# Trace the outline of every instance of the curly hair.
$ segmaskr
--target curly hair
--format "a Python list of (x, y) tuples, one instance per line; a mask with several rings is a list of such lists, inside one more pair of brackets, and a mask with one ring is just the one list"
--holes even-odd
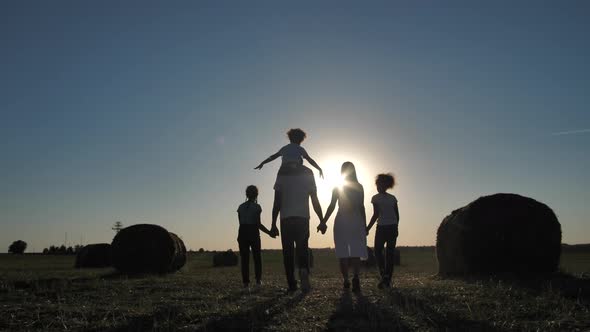
[(301, 144), (305, 139), (307, 136), (305, 132), (302, 129), (298, 128), (293, 128), (295, 129), (290, 129), (287, 133), (287, 135), (291, 143)]
[(393, 188), (396, 182), (394, 176), (390, 173), (384, 173), (382, 174), (378, 174), (375, 180), (375, 183), (378, 188), (380, 187), (385, 189), (385, 190)]
[(249, 185), (246, 189), (245, 193), (247, 198), (252, 201), (256, 201), (258, 196), (258, 188), (254, 185)]

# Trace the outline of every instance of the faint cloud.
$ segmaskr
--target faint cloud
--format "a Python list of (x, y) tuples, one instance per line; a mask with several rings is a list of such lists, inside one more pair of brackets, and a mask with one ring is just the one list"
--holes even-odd
[(555, 132), (550, 135), (554, 136), (571, 135), (577, 134), (581, 134), (590, 133), (590, 128), (586, 129), (583, 129), (566, 131), (556, 132)]

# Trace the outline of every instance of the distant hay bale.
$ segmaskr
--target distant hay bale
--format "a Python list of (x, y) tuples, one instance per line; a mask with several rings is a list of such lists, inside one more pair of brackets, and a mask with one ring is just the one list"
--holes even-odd
[(222, 252), (218, 252), (213, 255), (213, 266), (215, 267), (228, 266), (234, 266), (238, 265), (238, 255), (233, 252), (232, 250), (227, 250), (229, 251)]
[(120, 272), (129, 274), (144, 273), (164, 273), (176, 271), (183, 267), (186, 262), (186, 249), (181, 239), (174, 234), (169, 232), (161, 226), (148, 224), (139, 224), (127, 227), (118, 232), (112, 243), (112, 248), (113, 266)]
[(76, 258), (75, 264), (75, 268), (100, 268), (107, 267), (111, 266), (111, 245), (107, 243), (101, 243), (97, 244), (90, 244), (85, 246), (78, 251)]
[(507, 272), (512, 273), (534, 273), (553, 272), (558, 269), (561, 249), (561, 226), (555, 214), (548, 206), (533, 199), (514, 194), (497, 194), (489, 196), (481, 197), (466, 206), (454, 211), (442, 221), (437, 233), (436, 251), (440, 275), (456, 274), (486, 274)]

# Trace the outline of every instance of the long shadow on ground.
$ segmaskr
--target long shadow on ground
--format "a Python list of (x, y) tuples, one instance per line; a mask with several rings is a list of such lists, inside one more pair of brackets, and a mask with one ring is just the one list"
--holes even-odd
[[(535, 295), (539, 295), (545, 292), (557, 292), (561, 295), (567, 298), (574, 299), (585, 305), (590, 305), (590, 278), (581, 278), (565, 273), (552, 273), (550, 274), (537, 274), (523, 275), (501, 274), (490, 277), (486, 276), (454, 277), (454, 279), (461, 280), (470, 283), (482, 282), (483, 281), (491, 283), (501, 283), (505, 285), (512, 285), (527, 290)], [(451, 276), (446, 278), (453, 279)]]
[(423, 317), (423, 321), (433, 330), (452, 331), (506, 331), (497, 327), (486, 321), (473, 320), (462, 317), (458, 314), (451, 311), (442, 312), (438, 310), (431, 304), (429, 300), (409, 293), (399, 289), (394, 288), (385, 293), (388, 302), (399, 308), (403, 311)]
[(355, 294), (356, 304), (350, 291), (343, 291), (335, 312), (331, 316), (327, 324), (327, 331), (411, 331), (411, 328), (405, 325), (398, 313), (375, 304), (362, 294)]
[(258, 331), (263, 330), (268, 323), (276, 316), (289, 308), (296, 306), (307, 294), (301, 293), (295, 296), (285, 295), (284, 297), (272, 298), (252, 304), (248, 309), (219, 316), (213, 317), (201, 324), (191, 322), (191, 318), (182, 307), (172, 305), (159, 308), (152, 314), (137, 316), (128, 318), (126, 323), (109, 330), (113, 331), (172, 331), (179, 330), (202, 331)]
[(286, 310), (295, 306), (305, 298), (306, 293), (300, 293), (295, 296), (287, 295), (281, 298), (273, 298), (260, 302), (254, 304), (253, 306), (246, 310), (220, 316), (209, 320), (201, 327), (196, 330), (201, 331), (223, 331), (227, 330), (236, 331), (257, 331), (261, 330), (276, 316), (282, 313)]

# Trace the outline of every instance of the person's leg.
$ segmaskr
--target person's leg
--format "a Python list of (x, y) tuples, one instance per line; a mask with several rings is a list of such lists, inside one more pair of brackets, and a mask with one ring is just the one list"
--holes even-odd
[(249, 242), (243, 239), (242, 239), (238, 241), (239, 243), (239, 247), (241, 262), (241, 268), (242, 278), (244, 285), (248, 285), (250, 280), (249, 279)]
[(361, 262), (359, 257), (351, 257), (350, 260), (350, 266), (352, 266), (353, 272), (353, 276), (354, 278), (358, 278), (360, 273), (360, 262)]
[(294, 275), (294, 250), (295, 252), (294, 242), (292, 236), (292, 231), (290, 228), (290, 222), (286, 219), (280, 220), (281, 230), (281, 238), (283, 258), (286, 276), (288, 284), (290, 290), (294, 290), (297, 286)]
[(386, 264), (385, 270), (385, 274), (384, 278), (388, 286), (391, 282), (394, 267), (395, 258), (394, 260), (396, 242), (398, 234), (397, 226), (392, 226), (387, 235)]
[(299, 264), (299, 271), (302, 289), (306, 291), (310, 289), (309, 274), (309, 250), (308, 246), (309, 236), (309, 219), (298, 219), (294, 225), (294, 229), (296, 236), (295, 240), (296, 248), (297, 259)]
[(259, 236), (253, 243), (252, 246), (252, 252), (255, 269), (255, 273), (256, 283), (260, 285), (262, 272), (261, 251), (261, 244)]
[(360, 291), (360, 280), (359, 276), (360, 272), (360, 258), (358, 257), (352, 257), (350, 258), (349, 259), (349, 265), (352, 266), (353, 271), (353, 275), (352, 284), (353, 285), (352, 289), (355, 293)]
[(385, 241), (384, 234), (382, 225), (375, 228), (377, 228), (374, 240), (374, 254), (379, 270), (381, 278), (383, 278), (385, 273), (385, 261), (384, 257), (383, 252)]
[(340, 269), (344, 282), (344, 288), (349, 288), (350, 286), (348, 270), (349, 264), (349, 258), (340, 258), (339, 261), (339, 265)]

